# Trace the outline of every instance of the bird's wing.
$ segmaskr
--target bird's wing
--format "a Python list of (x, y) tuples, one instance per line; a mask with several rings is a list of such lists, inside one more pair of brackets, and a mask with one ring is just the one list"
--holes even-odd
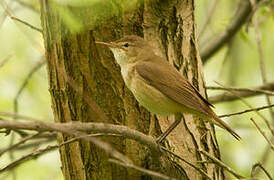
[(135, 65), (136, 72), (145, 80), (151, 85), (173, 100), (191, 109), (193, 109), (209, 116), (212, 114), (208, 106), (212, 106), (207, 100), (203, 98), (195, 88), (173, 67), (166, 61), (162, 60), (157, 62), (145, 61), (140, 62)]

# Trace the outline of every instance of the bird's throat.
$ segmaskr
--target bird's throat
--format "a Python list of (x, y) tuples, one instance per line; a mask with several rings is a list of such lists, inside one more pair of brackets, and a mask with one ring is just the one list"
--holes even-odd
[(122, 52), (124, 51), (120, 49), (111, 49), (113, 53), (114, 57), (116, 61), (121, 67), (124, 66), (127, 62), (127, 57), (125, 53), (126, 52)]

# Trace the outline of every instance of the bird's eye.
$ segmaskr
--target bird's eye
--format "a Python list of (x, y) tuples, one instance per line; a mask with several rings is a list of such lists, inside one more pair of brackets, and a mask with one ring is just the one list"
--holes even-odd
[(126, 43), (122, 46), (126, 47), (129, 47), (129, 43)]

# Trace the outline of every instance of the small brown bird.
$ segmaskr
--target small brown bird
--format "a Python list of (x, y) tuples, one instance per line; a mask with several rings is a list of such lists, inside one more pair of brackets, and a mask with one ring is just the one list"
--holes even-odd
[[(139, 103), (153, 113), (161, 115), (166, 115), (187, 113), (194, 114), (225, 129), (237, 139), (239, 140), (240, 136), (230, 128), (228, 124), (227, 124), (218, 117), (210, 107), (213, 107), (198, 91), (194, 86), (163, 58), (158, 56), (153, 52), (153, 48), (142, 38), (134, 35), (130, 35), (114, 42), (107, 43), (103, 42), (95, 42), (98, 44), (102, 44), (107, 46), (111, 49), (118, 64), (120, 64), (122, 76), (126, 85), (131, 91)], [(160, 140), (161, 141), (178, 125), (181, 120), (180, 117), (178, 121), (177, 119), (166, 132), (161, 135)]]

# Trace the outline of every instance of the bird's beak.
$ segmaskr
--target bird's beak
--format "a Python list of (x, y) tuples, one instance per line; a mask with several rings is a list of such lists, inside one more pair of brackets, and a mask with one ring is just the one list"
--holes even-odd
[(110, 48), (122, 49), (122, 50), (126, 51), (126, 49), (115, 43), (111, 42), (107, 43), (105, 42), (95, 41), (96, 44), (99, 44), (107, 46)]
[(121, 48), (116, 44), (111, 42), (109, 43), (97, 41), (94, 43), (98, 44), (105, 45), (111, 48)]

